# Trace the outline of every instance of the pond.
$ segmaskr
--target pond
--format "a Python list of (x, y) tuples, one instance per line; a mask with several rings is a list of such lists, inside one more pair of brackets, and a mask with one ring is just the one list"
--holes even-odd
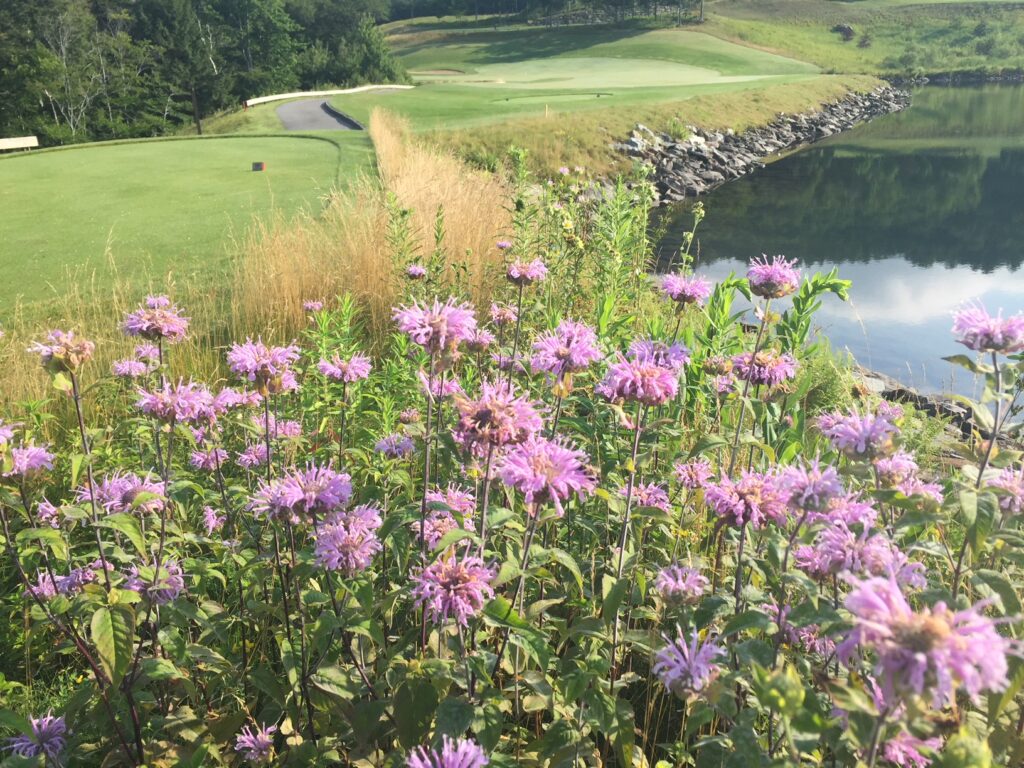
[[(965, 372), (942, 361), (941, 357), (965, 351), (950, 336), (951, 313), (965, 302), (980, 299), (990, 310), (1013, 314), (1024, 307), (1024, 85), (990, 85), (959, 88), (924, 87), (915, 92), (911, 107), (790, 155), (703, 197), (708, 214), (698, 230), (696, 269), (714, 279), (743, 270), (748, 259), (763, 252), (797, 258), (805, 271), (839, 268), (840, 276), (854, 281), (849, 304), (828, 298), (817, 319), (835, 350), (848, 350), (859, 363), (924, 391), (973, 393), (976, 386)], [(673, 210), (662, 252), (673, 251), (691, 219), (688, 208)]]

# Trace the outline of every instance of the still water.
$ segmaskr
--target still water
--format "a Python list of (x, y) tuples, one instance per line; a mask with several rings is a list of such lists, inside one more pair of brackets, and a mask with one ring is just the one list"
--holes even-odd
[[(743, 270), (748, 259), (763, 252), (798, 258), (805, 271), (839, 268), (840, 276), (854, 281), (849, 304), (827, 298), (817, 320), (836, 350), (847, 349), (862, 364), (924, 390), (969, 393), (975, 388), (967, 374), (943, 362), (940, 357), (964, 351), (950, 336), (951, 313), (964, 302), (979, 299), (992, 311), (1017, 312), (1024, 306), (1024, 86), (995, 85), (969, 88), (925, 87), (915, 92), (912, 106), (903, 113), (887, 116), (788, 156), (747, 177), (725, 185), (704, 198), (707, 215), (698, 232), (698, 271), (716, 279)], [(691, 220), (688, 211), (676, 211), (664, 246), (666, 251)]]

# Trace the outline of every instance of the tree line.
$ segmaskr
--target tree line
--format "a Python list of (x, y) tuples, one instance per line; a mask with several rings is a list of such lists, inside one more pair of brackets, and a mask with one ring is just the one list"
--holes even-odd
[(391, 0), (390, 16), (392, 20), (406, 19), (418, 16), (492, 16), (488, 21), (493, 24), (523, 22), (559, 24), (572, 23), (616, 23), (636, 18), (667, 19), (678, 23), (703, 21), (703, 0)]
[(254, 96), (287, 91), (405, 80), (404, 70), (392, 55), (376, 22), (389, 14), (388, 0), (1, 0), (0, 5), (0, 136), (37, 135), (44, 145), (158, 135), (192, 125), (200, 134), (204, 117)]

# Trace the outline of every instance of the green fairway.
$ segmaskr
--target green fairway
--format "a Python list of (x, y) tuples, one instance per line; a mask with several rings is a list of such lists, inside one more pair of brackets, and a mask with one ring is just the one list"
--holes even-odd
[[(227, 262), (229, 237), (242, 235), (255, 217), (277, 211), (289, 216), (303, 208), (316, 207), (340, 178), (372, 169), (372, 148), (363, 133), (344, 133), (325, 138), (310, 137), (219, 138), (96, 145), (0, 158), (0, 269), (19, 278), (0, 285), (0, 311), (8, 310), (19, 297), (29, 304), (52, 297), (71, 270), (108, 276), (112, 263), (121, 276), (145, 282), (150, 275), (161, 279), (166, 273), (219, 277)], [(251, 171), (254, 160), (267, 163), (263, 173)]]

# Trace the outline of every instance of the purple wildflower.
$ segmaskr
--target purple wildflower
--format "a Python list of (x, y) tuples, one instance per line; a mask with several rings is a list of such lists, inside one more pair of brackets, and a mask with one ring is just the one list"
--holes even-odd
[(28, 586), (23, 593), (25, 597), (34, 597), (39, 600), (45, 602), (58, 594), (58, 584), (47, 572), (39, 571), (37, 574), (37, 579), (36, 584)]
[(470, 351), (476, 353), (483, 352), (496, 342), (496, 338), (493, 333), (485, 329), (478, 327), (465, 341), (466, 348)]
[(403, 458), (412, 454), (415, 449), (413, 442), (408, 436), (398, 433), (394, 433), (384, 437), (376, 443), (375, 450), (387, 457), (392, 458)]
[(489, 583), (496, 574), (479, 558), (474, 556), (458, 557), (453, 553), (430, 564), (412, 577), (414, 585), (412, 592), (416, 605), (421, 605), (435, 624), (440, 625), (452, 618), (462, 627), (467, 626), (468, 620), (482, 610), (486, 598), (493, 597), (495, 593)]
[(685, 605), (694, 604), (700, 600), (711, 582), (695, 568), (673, 564), (661, 570), (655, 580), (655, 587), (667, 603)]
[(886, 761), (902, 768), (928, 768), (932, 763), (932, 758), (922, 752), (937, 753), (942, 747), (942, 740), (936, 737), (925, 739), (921, 739), (906, 731), (900, 731), (896, 736), (886, 741), (882, 748), (881, 754)]
[(511, 449), (503, 458), (498, 468), (498, 473), (504, 483), (522, 492), (528, 505), (537, 505), (551, 501), (560, 517), (564, 513), (562, 502), (574, 494), (581, 498), (591, 494), (597, 485), (592, 471), (586, 464), (587, 456), (559, 439), (548, 439), (535, 435)]
[(712, 464), (707, 459), (699, 457), (685, 462), (677, 462), (673, 467), (675, 476), (680, 485), (688, 490), (692, 491), (705, 486), (713, 474)]
[(672, 370), (679, 373), (690, 360), (689, 353), (685, 346), (679, 343), (671, 343), (650, 339), (636, 339), (629, 345), (629, 358), (635, 362), (651, 364)]
[(779, 355), (769, 350), (761, 350), (755, 356), (750, 353), (745, 353), (737, 355), (732, 358), (736, 378), (741, 381), (749, 381), (751, 385), (773, 388), (795, 378), (797, 362), (792, 355), (786, 353)]
[(241, 753), (243, 759), (249, 762), (260, 763), (269, 761), (273, 754), (273, 735), (278, 727), (274, 725), (259, 727), (254, 722), (253, 726), (244, 726), (236, 737), (235, 750)]
[(566, 375), (585, 370), (589, 365), (602, 357), (595, 331), (587, 325), (570, 320), (563, 320), (554, 330), (541, 336), (533, 345), (533, 354), (531, 365), (534, 372), (545, 372), (553, 376), (559, 383)]
[(40, 525), (46, 525), (55, 529), (60, 527), (60, 509), (45, 498), (38, 504), (36, 516)]
[(296, 345), (280, 346), (268, 346), (259, 338), (255, 343), (249, 337), (244, 344), (233, 343), (227, 354), (228, 367), (237, 375), (255, 384), (260, 393), (276, 393), (295, 388), (294, 375), (289, 368), (299, 357), (299, 349)]
[(763, 254), (761, 258), (751, 260), (747, 273), (747, 277), (752, 293), (763, 298), (772, 299), (782, 298), (796, 291), (799, 286), (800, 278), (800, 272), (795, 268), (796, 260), (787, 260), (784, 256), (778, 255), (771, 258)]
[(228, 452), (221, 448), (210, 448), (203, 450), (198, 450), (191, 452), (190, 461), (191, 466), (197, 469), (212, 472), (220, 470), (224, 465), (228, 458)]
[(866, 460), (875, 459), (890, 454), (894, 449), (892, 439), (899, 431), (892, 421), (880, 414), (862, 416), (854, 412), (846, 415), (833, 413), (820, 416), (818, 420), (818, 426), (824, 436), (829, 439), (834, 449), (843, 453), (851, 459)]
[[(162, 482), (148, 474), (144, 476), (118, 471), (101, 479), (93, 491), (95, 502), (109, 514), (128, 512), (134, 512), (138, 514), (155, 513), (162, 509), (165, 502), (165, 488)], [(90, 490), (86, 485), (77, 490), (77, 501), (87, 503), (90, 499)]]
[(18, 424), (9, 424), (0, 419), (0, 449), (12, 443), (16, 428), (22, 425)]
[(300, 513), (316, 515), (326, 515), (348, 503), (353, 493), (349, 474), (336, 472), (329, 466), (319, 467), (311, 463), (305, 470), (294, 469), (268, 483), (264, 481), (251, 501), (250, 508), (258, 515), (298, 521)]
[(472, 450), (481, 444), (498, 447), (520, 443), (541, 430), (543, 422), (534, 405), (525, 397), (517, 394), (514, 385), (506, 381), (493, 382), (482, 382), (478, 399), (461, 396), (455, 396), (455, 404), (460, 417), (453, 431), (457, 442), (466, 450)]
[(414, 408), (407, 408), (400, 411), (399, 418), (400, 423), (407, 425), (409, 424), (418, 423), (421, 419), (421, 415), (418, 409)]
[(681, 306), (686, 306), (692, 304), (702, 306), (710, 295), (712, 288), (710, 282), (704, 278), (696, 275), (666, 274), (661, 277), (660, 286), (662, 293), (668, 298)]
[(463, 393), (462, 387), (456, 379), (452, 376), (433, 376), (432, 380), (424, 371), (420, 370), (417, 374), (423, 393), (431, 398), (435, 401), (439, 401), (455, 395)]
[(32, 443), (27, 443), (10, 449), (9, 456), (10, 468), (3, 473), (3, 477), (13, 477), (25, 480), (45, 469), (52, 470), (53, 466), (54, 455), (43, 446), (38, 446)]
[(242, 467), (246, 469), (252, 469), (266, 465), (267, 461), (267, 448), (266, 444), (261, 442), (249, 444), (246, 449), (237, 454), (236, 462)]
[(145, 597), (152, 599), (158, 605), (164, 605), (178, 598), (185, 590), (184, 574), (180, 564), (172, 558), (167, 558), (157, 567), (152, 568), (155, 579), (144, 580), (137, 566), (131, 565), (123, 588), (137, 592)]
[(73, 331), (51, 330), (44, 342), (35, 342), (27, 351), (40, 355), (41, 363), (47, 370), (54, 373), (67, 372), (74, 372), (92, 357), (95, 349), (94, 343), (80, 338), (76, 338)]
[(307, 300), (303, 302), (303, 309), (308, 312), (320, 312), (324, 306), (324, 302), (320, 300)]
[[(666, 490), (661, 486), (655, 483), (643, 484), (637, 483), (632, 489), (632, 497), (635, 506), (640, 507), (656, 508), (667, 513), (671, 511), (671, 504)], [(619, 490), (620, 496), (626, 497), (628, 488), (623, 486)]]
[(1016, 469), (1009, 467), (1001, 471), (999, 475), (990, 482), (989, 486), (999, 490), (999, 506), (1006, 514), (1019, 515), (1024, 507), (1024, 468)]
[(506, 274), (507, 279), (512, 283), (519, 286), (524, 286), (543, 281), (549, 271), (542, 260), (538, 258), (528, 262), (516, 261), (508, 266)]
[(47, 763), (61, 764), (60, 753), (65, 749), (68, 732), (64, 716), (53, 717), (51, 709), (46, 715), (39, 717), (29, 717), (31, 728), (31, 735), (22, 734), (8, 739), (5, 748), (18, 757), (31, 758), (43, 755)]
[(332, 571), (341, 571), (347, 576), (352, 576), (368, 568), (372, 562), (373, 558), (383, 548), (375, 534), (381, 523), (379, 515), (375, 508), (363, 506), (355, 509), (349, 514), (337, 517), (319, 529), (315, 551), (316, 561), (323, 567)]
[(490, 314), (492, 323), (496, 326), (501, 327), (507, 325), (513, 324), (517, 321), (518, 315), (517, 309), (514, 306), (491, 303)]
[(419, 280), (425, 277), (427, 272), (426, 268), (422, 265), (418, 264), (412, 264), (407, 267), (405, 274), (411, 280)]
[(401, 306), (393, 311), (393, 318), (401, 331), (407, 334), (411, 340), (432, 355), (454, 353), (459, 345), (470, 338), (477, 326), (472, 307), (466, 303), (457, 303), (454, 298), (449, 298), (443, 305), (436, 298), (432, 305), (421, 305), (416, 301), (410, 306)]
[(603, 380), (596, 388), (597, 393), (611, 401), (634, 401), (649, 405), (661, 405), (675, 398), (678, 392), (678, 371), (643, 359), (628, 360), (619, 353), (616, 360), (610, 364)]
[(185, 382), (180, 380), (176, 385), (167, 382), (151, 391), (139, 388), (137, 391), (139, 396), (136, 406), (145, 413), (164, 423), (196, 423), (202, 421), (213, 421), (216, 417), (213, 394), (204, 386), (191, 381)]
[(348, 360), (343, 360), (336, 352), (330, 360), (321, 359), (318, 365), (319, 371), (328, 378), (346, 383), (353, 383), (368, 378), (371, 368), (370, 360), (367, 356), (358, 353), (351, 356)]
[(788, 605), (780, 608), (775, 600), (770, 600), (761, 607), (778, 626), (782, 640), (792, 646), (799, 647), (806, 651), (819, 654), (828, 657), (835, 651), (835, 644), (830, 638), (821, 634), (819, 625), (813, 624), (796, 627), (787, 619), (792, 607)]
[(958, 336), (957, 341), (974, 351), (1010, 354), (1024, 350), (1024, 314), (1017, 314), (1005, 319), (1000, 315), (991, 317), (982, 305), (972, 305), (962, 309), (954, 315), (953, 333)]
[(208, 536), (221, 529), (226, 521), (226, 515), (221, 515), (212, 506), (205, 506), (203, 511), (204, 513), (204, 525)]
[(172, 304), (167, 296), (151, 296), (146, 299), (145, 303), (126, 316), (123, 327), (126, 335), (142, 337), (151, 341), (164, 340), (173, 344), (181, 341), (186, 337), (189, 325), (189, 319), (181, 314), (181, 310)]
[(496, 248), (501, 251), (508, 250), (512, 247), (512, 243), (507, 240), (500, 240), (496, 242)]
[(111, 367), (112, 375), (122, 378), (137, 378), (146, 375), (152, 371), (151, 365), (136, 359), (122, 359), (114, 362)]
[(844, 602), (854, 618), (854, 627), (838, 649), (839, 657), (850, 665), (859, 649), (873, 650), (876, 658), (875, 671), (883, 694), (888, 701), (910, 694), (923, 695), (930, 691), (933, 705), (938, 708), (952, 703), (957, 689), (962, 687), (975, 702), (983, 691), (1003, 691), (1008, 684), (1006, 655), (1014, 648), (1011, 641), (999, 635), (994, 622), (982, 614), (985, 602), (954, 613), (942, 601), (917, 613), (911, 608), (894, 578), (873, 578), (857, 583)]
[(406, 763), (407, 768), (482, 768), (487, 765), (489, 761), (480, 746), (471, 739), (462, 739), (454, 740), (446, 734), (443, 738), (441, 751), (421, 746), (412, 751)]
[(668, 645), (655, 654), (655, 662), (651, 670), (661, 681), (664, 686), (678, 697), (683, 698), (701, 692), (717, 678), (722, 669), (715, 660), (724, 655), (724, 650), (711, 640), (701, 643), (696, 630), (688, 643), (680, 630), (677, 639), (669, 641)]
[(781, 526), (785, 524), (787, 517), (787, 493), (782, 486), (778, 476), (770, 473), (743, 472), (737, 482), (726, 476), (718, 483), (709, 484), (705, 491), (705, 501), (727, 524), (737, 527), (749, 524), (756, 529), (762, 528), (769, 521)]
[(830, 466), (822, 467), (817, 459), (802, 467), (792, 466), (784, 470), (780, 478), (782, 486), (789, 495), (788, 504), (795, 509), (807, 512), (821, 512), (827, 509), (832, 500), (843, 495), (844, 491), (843, 485), (836, 470)]
[(900, 450), (889, 457), (881, 457), (874, 460), (873, 465), (880, 484), (887, 488), (894, 488), (914, 477), (919, 469), (918, 465), (912, 456), (904, 451)]
[(239, 390), (231, 387), (224, 387), (214, 396), (214, 410), (219, 415), (226, 413), (231, 410), (242, 407), (246, 407), (258, 405), (261, 401), (262, 397), (258, 392), (252, 391)]

